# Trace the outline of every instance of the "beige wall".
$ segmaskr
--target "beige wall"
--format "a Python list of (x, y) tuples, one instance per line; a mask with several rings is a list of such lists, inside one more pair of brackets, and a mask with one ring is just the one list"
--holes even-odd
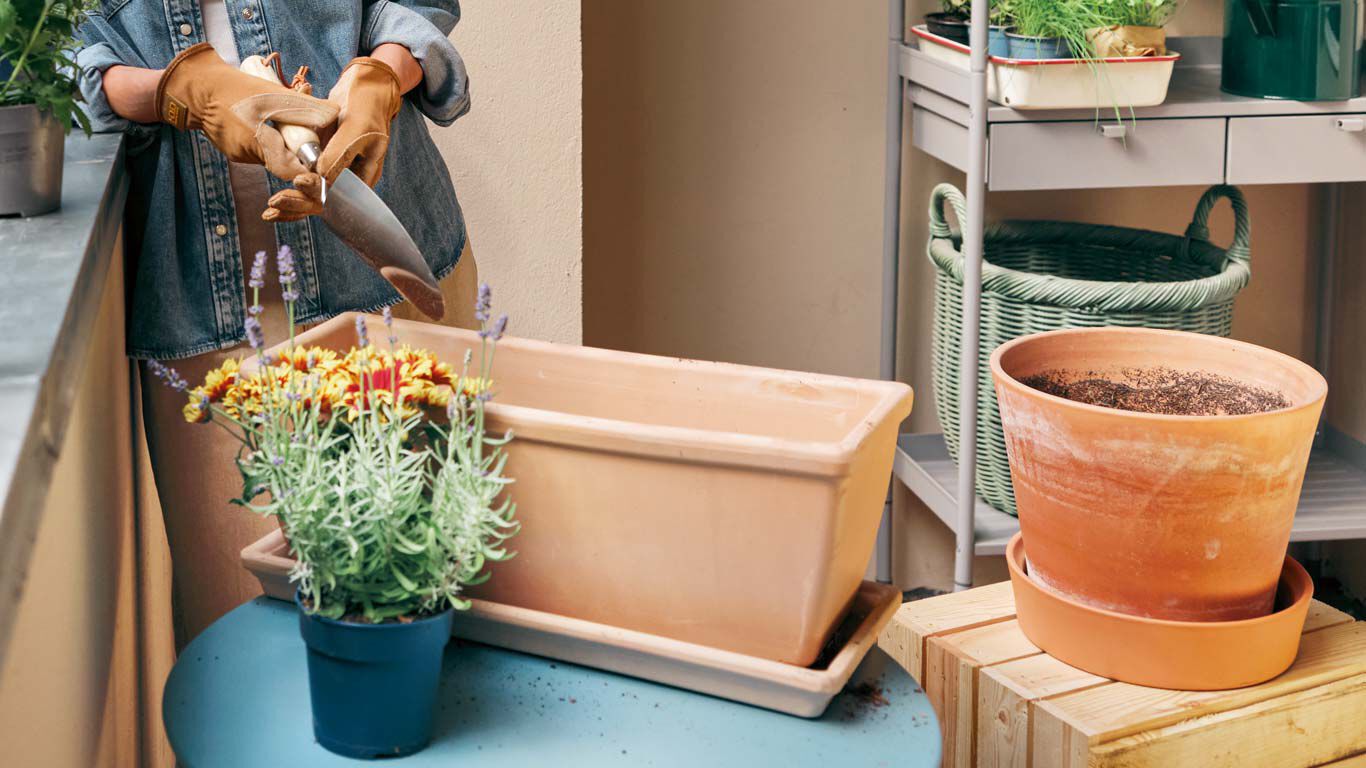
[(592, 345), (856, 375), (876, 375), (883, 137), (885, 5), (875, 2), (835, 4), (813, 0), (705, 0), (690, 3), (589, 0), (584, 1), (585, 113), (585, 341)]
[(450, 127), (433, 131), (450, 169), (465, 214), (480, 276), (494, 288), (498, 310), (509, 313), (514, 334), (564, 342), (579, 342), (582, 334), (582, 51), (579, 0), (554, 0), (534, 3), (466, 0), (452, 39), (468, 65), (473, 103), (471, 112)]
[[(585, 140), (585, 341), (590, 344), (658, 353), (866, 376), (877, 375), (881, 234), (886, 5), (878, 1), (834, 5), (816, 0), (676, 3), (588, 0), (583, 3)], [(1312, 360), (1316, 213), (1323, 191), (1307, 186), (1246, 188), (1253, 217), (1253, 281), (1238, 304), (1234, 335)], [(924, 259), (925, 207), (930, 188), (941, 179), (961, 184), (963, 175), (912, 149), (907, 128), (903, 198), (901, 376), (918, 390), (914, 429), (937, 430), (929, 378), (929, 321), (932, 310), (932, 273)], [(1087, 220), (1182, 232), (1202, 188), (992, 194), (989, 215)], [(902, 492), (897, 521), (898, 579), (905, 584), (948, 584), (953, 553), (949, 532)], [(1189, 0), (1173, 27), (1174, 34), (1221, 34), (1222, 1)], [(1228, 242), (1231, 216), (1222, 206), (1212, 226), (1215, 242)], [(936, 3), (913, 0), (907, 18), (917, 19)], [(1002, 575), (995, 563), (983, 563), (988, 578)]]

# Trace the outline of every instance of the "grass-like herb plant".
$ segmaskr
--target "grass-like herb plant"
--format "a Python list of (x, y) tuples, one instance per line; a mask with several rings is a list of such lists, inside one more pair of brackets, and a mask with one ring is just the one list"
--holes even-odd
[(469, 607), (461, 591), (490, 577), (487, 565), (512, 557), (505, 544), (519, 529), (504, 472), (510, 435), (494, 436), (485, 433), (485, 406), (492, 396), (491, 374), (495, 348), (507, 325), (506, 315), (492, 321), (490, 288), (481, 285), (477, 307), (482, 343), (477, 369), (470, 353), (458, 373), (426, 351), (400, 346), (388, 310), (384, 314), (388, 348), (371, 345), (364, 316), (357, 316), (357, 343), (345, 354), (322, 348), (300, 348), (294, 342), (295, 270), (289, 248), (282, 248), (277, 261), (291, 329), (289, 343), (277, 357), (266, 350), (260, 323), (259, 292), (264, 283), (265, 253), (258, 254), (249, 282), (254, 295), (245, 330), (255, 354), (254, 367), (231, 360), (192, 389), (173, 369), (155, 363), (158, 376), (189, 396), (184, 413), (187, 421), (220, 424), (242, 444), (236, 462), (245, 489), (235, 504), (279, 520), (297, 561), (293, 573), (305, 610), (327, 617), (370, 622), (404, 619)]
[(87, 117), (77, 105), (77, 95), (75, 55), (78, 45), (76, 30), (92, 2), (86, 0), (0, 0), (0, 106), (36, 105), (40, 110), (51, 113), (67, 132), (75, 120), (88, 134), (91, 126)]
[(1011, 12), (1016, 34), (1029, 37), (1048, 38), (1060, 38), (1068, 44), (1079, 58), (1086, 58), (1091, 46), (1086, 35), (1087, 30), (1107, 24), (1096, 0), (1012, 0)]
[(1097, 0), (1097, 9), (1103, 20), (1103, 25), (1162, 27), (1171, 19), (1178, 9), (1179, 0)]

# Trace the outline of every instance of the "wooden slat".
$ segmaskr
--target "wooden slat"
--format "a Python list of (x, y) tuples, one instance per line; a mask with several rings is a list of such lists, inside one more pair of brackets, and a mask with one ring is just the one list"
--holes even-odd
[(1029, 765), (1031, 708), (1036, 700), (1110, 683), (1108, 679), (1074, 668), (1046, 654), (1039, 654), (983, 668), (979, 676), (976, 714), (977, 746), (977, 765), (986, 768), (1025, 768)]
[(925, 675), (924, 661), (925, 643), (928, 638), (941, 634), (1007, 620), (1014, 617), (1013, 593), (1008, 581), (963, 592), (949, 594), (903, 604), (884, 629), (879, 639), (879, 646), (903, 667), (923, 688)]
[(1360, 750), (1366, 735), (1366, 673), (1267, 700), (1250, 706), (1184, 721), (1178, 724), (1129, 736), (1091, 751), (1088, 762), (1079, 764), (1091, 768), (1124, 768), (1197, 765), (1206, 768), (1245, 768), (1252, 765), (1279, 768), (1311, 768), (1338, 760)]
[(1351, 624), (1354, 620), (1351, 615), (1316, 600), (1312, 600), (1310, 604), (1303, 630), (1306, 633), (1342, 624)]
[(1305, 634), (1296, 663), (1282, 675), (1263, 684), (1235, 690), (1194, 692), (1154, 689), (1117, 682), (1041, 701), (1031, 711), (1034, 765), (1064, 765), (1103, 744), (1138, 734), (1145, 739), (1151, 731), (1301, 693), (1314, 688), (1329, 685), (1366, 672), (1366, 622), (1332, 626)]
[(1235, 691), (1211, 692), (1166, 691), (1113, 682), (1071, 667), (1038, 651), (1018, 629), (1009, 584), (1002, 584), (905, 604), (886, 628), (878, 643), (921, 682), (939, 715), (944, 735), (944, 765), (1031, 768), (1125, 767), (1181, 765), (1366, 768), (1366, 722), (1366, 624), (1352, 624), (1352, 617), (1319, 602), (1312, 603), (1304, 628), (1305, 634), (1295, 666), (1274, 681)]
[(932, 637), (926, 644), (926, 672), (924, 688), (940, 719), (944, 747), (941, 765), (968, 768), (975, 764), (975, 731), (978, 679), (981, 669), (989, 665), (1036, 655), (1041, 651), (1026, 638), (1017, 621), (1013, 619)]

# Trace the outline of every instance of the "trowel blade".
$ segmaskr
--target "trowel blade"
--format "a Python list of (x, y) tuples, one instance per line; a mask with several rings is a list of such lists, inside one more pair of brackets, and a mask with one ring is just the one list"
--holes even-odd
[(372, 268), (378, 272), (425, 315), (433, 320), (440, 320), (444, 314), (444, 300), (436, 280), (410, 235), (380, 197), (348, 168), (342, 171), (327, 188), (322, 218), (325, 224)]

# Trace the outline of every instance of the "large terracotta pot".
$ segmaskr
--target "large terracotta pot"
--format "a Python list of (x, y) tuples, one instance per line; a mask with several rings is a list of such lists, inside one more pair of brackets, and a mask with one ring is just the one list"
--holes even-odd
[[(596, 622), (802, 666), (810, 665), (859, 590), (873, 547), (890, 476), (898, 425), (910, 412), (913, 393), (905, 384), (700, 362), (508, 338), (499, 343), (493, 374), (497, 396), (487, 410), (492, 430), (513, 430), (507, 470), (522, 529), (510, 544), (518, 556), (493, 567), (491, 579), (470, 593), (485, 600)], [(394, 321), (400, 340), (458, 363), (468, 349), (478, 356), (481, 340), (476, 333), (421, 323)], [(353, 315), (345, 315), (303, 333), (297, 342), (346, 350), (354, 343)]]
[[(1313, 368), (1285, 355), (1242, 342), (1186, 332), (1124, 328), (1061, 330), (1024, 337), (998, 347), (991, 360), (1031, 578), (1051, 589), (1090, 606), (1144, 617), (1191, 621), (1240, 620), (1270, 613), (1314, 434), (1328, 386)], [(1269, 413), (1234, 416), (1184, 416), (1143, 414), (1077, 403), (1024, 386), (1020, 379), (1048, 371), (1081, 371), (1122, 377), (1124, 369), (1157, 367), (1212, 373), (1283, 393), (1292, 405)]]

